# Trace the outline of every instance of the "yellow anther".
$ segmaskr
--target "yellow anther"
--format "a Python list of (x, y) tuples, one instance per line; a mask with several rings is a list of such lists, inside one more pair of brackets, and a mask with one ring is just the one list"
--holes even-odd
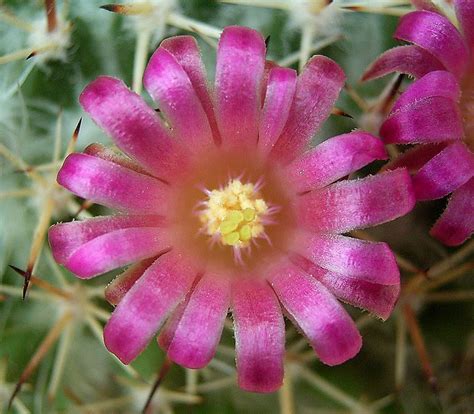
[(255, 219), (256, 213), (254, 209), (250, 208), (246, 208), (243, 212), (243, 217), (245, 221), (249, 222)]
[(244, 215), (241, 211), (237, 210), (233, 210), (229, 212), (226, 217), (226, 221), (230, 221), (234, 222), (239, 223), (244, 220)]
[(225, 235), (230, 233), (237, 229), (239, 223), (235, 221), (232, 221), (227, 219), (220, 223), (219, 229), (221, 234)]
[(243, 242), (248, 242), (252, 237), (252, 231), (250, 225), (246, 224), (247, 225), (242, 226), (239, 231), (240, 236), (240, 240)]
[(222, 241), (224, 244), (233, 246), (238, 244), (240, 240), (240, 237), (238, 232), (233, 232), (222, 236)]
[(255, 237), (260, 237), (264, 230), (261, 220), (263, 215), (267, 214), (268, 208), (266, 202), (262, 199), (252, 183), (243, 184), (240, 180), (231, 180), (226, 187), (220, 190), (213, 190), (209, 193), (209, 197), (205, 204), (206, 206), (199, 215), (199, 219), (206, 233), (211, 236), (218, 234), (221, 244), (238, 247), (244, 247), (248, 246), (251, 239)]

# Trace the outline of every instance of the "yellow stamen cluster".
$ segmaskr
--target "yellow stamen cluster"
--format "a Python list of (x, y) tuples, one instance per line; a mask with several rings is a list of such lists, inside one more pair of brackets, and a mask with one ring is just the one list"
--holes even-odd
[(239, 179), (233, 179), (225, 188), (218, 190), (214, 190), (209, 193), (208, 198), (205, 202), (205, 207), (199, 214), (199, 218), (206, 233), (211, 236), (219, 235), (219, 241), (224, 245), (239, 247), (244, 247), (248, 246), (251, 239), (262, 235), (264, 231), (264, 227), (262, 223), (262, 217), (268, 212), (268, 207), (265, 201), (261, 198), (254, 184), (248, 183), (243, 184)]

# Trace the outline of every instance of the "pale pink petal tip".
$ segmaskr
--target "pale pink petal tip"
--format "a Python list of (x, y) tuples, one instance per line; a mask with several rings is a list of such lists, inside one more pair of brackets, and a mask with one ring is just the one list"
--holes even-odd
[(271, 288), (262, 282), (256, 281), (243, 280), (233, 284), (232, 304), (235, 329), (237, 376), (240, 388), (248, 391), (265, 393), (277, 391), (283, 383), (283, 368), (285, 329), (282, 313), (277, 299)]

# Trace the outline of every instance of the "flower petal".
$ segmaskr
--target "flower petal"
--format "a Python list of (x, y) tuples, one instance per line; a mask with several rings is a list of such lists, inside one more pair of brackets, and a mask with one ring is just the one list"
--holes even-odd
[(331, 272), (316, 265), (301, 256), (292, 259), (292, 261), (320, 282), (333, 294), (339, 299), (351, 305), (368, 311), (385, 320), (390, 316), (399, 297), (400, 291), (400, 283), (389, 285), (369, 282), (363, 279), (356, 278), (337, 273)]
[(368, 133), (361, 131), (357, 131), (350, 133), (341, 135), (331, 138), (320, 144), (291, 163), (287, 168), (287, 174), (288, 178), (296, 192), (304, 192), (316, 188), (320, 188), (334, 182), (376, 160), (380, 160), (388, 158), (383, 144), (381, 140)]
[(447, 245), (454, 246), (461, 244), (469, 238), (474, 231), (474, 177), (453, 193), (446, 209), (442, 215), (435, 224), (430, 233), (431, 235)]
[(297, 222), (301, 226), (319, 232), (344, 233), (355, 229), (373, 226), (393, 220), (406, 214), (414, 207), (415, 197), (408, 172), (404, 169), (398, 169), (362, 179), (338, 182), (321, 190), (311, 192), (297, 198), (295, 205)]
[(430, 72), (440, 70), (446, 70), (446, 67), (436, 58), (428, 52), (421, 48), (415, 45), (405, 45), (396, 47), (388, 50), (379, 56), (365, 71), (361, 79), (363, 81), (373, 80), (394, 72), (404, 73), (412, 76), (416, 78), (420, 78)]
[(388, 117), (382, 125), (380, 131), (380, 135), (385, 143), (397, 143), (401, 144), (424, 143), (429, 143), (445, 141), (459, 140), (463, 137), (464, 133), (461, 115), (457, 104), (450, 99), (443, 97), (433, 97), (420, 100), (410, 105), (405, 107)]
[(197, 146), (207, 146), (213, 143), (213, 137), (206, 114), (186, 72), (169, 51), (160, 47), (153, 54), (144, 73), (144, 86), (155, 101), (170, 124), (173, 134), (183, 143), (193, 148)]
[(164, 221), (162, 217), (149, 215), (145, 216), (137, 216), (117, 215), (115, 216), (96, 217), (81, 221), (75, 221), (53, 225), (49, 230), (49, 241), (54, 259), (60, 264), (65, 264), (69, 258), (79, 247), (95, 238), (119, 229), (143, 227), (161, 227)]
[(201, 54), (197, 42), (195, 38), (191, 36), (176, 36), (164, 40), (160, 46), (171, 53), (186, 72), (191, 82), (205, 112), (206, 112), (208, 119), (214, 138), (215, 143), (220, 143), (222, 140), (218, 129), (214, 107), (211, 96), (209, 92), (205, 68), (201, 58)]
[(469, 60), (469, 54), (463, 39), (461, 35), (455, 27), (446, 17), (439, 14), (427, 11), (415, 11), (402, 17), (394, 35), (396, 39), (402, 40), (413, 43), (426, 50), (436, 57), (441, 63), (459, 79), (464, 73)]
[(139, 262), (131, 266), (112, 280), (105, 288), (105, 299), (111, 304), (115, 306), (119, 303), (134, 284), (144, 273), (152, 263), (156, 261), (157, 257), (153, 257)]
[(313, 234), (306, 232), (299, 232), (295, 245), (298, 253), (310, 260), (322, 268), (338, 273), (373, 283), (391, 285), (400, 283), (400, 276), (397, 264), (394, 256), (387, 243), (361, 240), (340, 235), (318, 234)]
[(471, 49), (471, 54), (474, 50), (474, 3), (470, 0), (455, 0), (454, 5), (456, 11), (456, 15), (461, 26), (468, 45)]
[(254, 280), (239, 280), (232, 285), (232, 303), (235, 328), (236, 359), (239, 387), (247, 391), (258, 392), (274, 392), (283, 384), (283, 367), (285, 332), (285, 326), (281, 310), (276, 297), (271, 288), (262, 281)]
[(295, 93), (297, 76), (296, 71), (287, 68), (275, 67), (269, 71), (264, 104), (260, 120), (259, 131), (259, 138), (258, 142), (260, 151), (265, 154), (269, 153), (281, 134), (286, 123)]
[(224, 29), (220, 39), (217, 52), (216, 75), (216, 109), (217, 119), (224, 145), (235, 148), (246, 147), (251, 148), (257, 145), (259, 113), (260, 115), (260, 87), (262, 80), (265, 62), (265, 41), (259, 32), (245, 27), (232, 26)]
[(461, 186), (474, 176), (474, 156), (466, 146), (462, 143), (454, 143), (448, 146), (424, 165), (414, 176), (412, 180), (416, 196), (418, 200), (428, 200), (437, 199), (445, 196)]
[(459, 102), (461, 95), (461, 91), (458, 83), (455, 77), (450, 72), (444, 71), (435, 71), (429, 73), (410, 85), (402, 95), (396, 101), (391, 111), (392, 114), (403, 108), (404, 106), (413, 104), (414, 103), (425, 98), (436, 97), (443, 97), (451, 99), (455, 102)]
[(272, 156), (284, 162), (290, 162), (305, 149), (314, 135), (319, 129), (322, 124), (329, 116), (343, 86), (345, 81), (345, 75), (341, 68), (332, 60), (323, 56), (314, 56), (308, 62), (297, 80), (296, 92), (287, 122), (280, 137), (272, 151)]
[(67, 157), (57, 176), (57, 182), (78, 196), (108, 207), (135, 213), (159, 214), (166, 211), (169, 187), (158, 180), (146, 175), (141, 174), (111, 162), (86, 154), (74, 153)]
[(338, 365), (355, 356), (360, 350), (362, 343), (361, 337), (353, 321), (344, 309), (330, 292), (319, 282), (292, 263), (288, 262), (278, 266), (269, 274), (268, 279), (286, 310), (299, 328), (306, 336), (322, 362), (328, 365)]
[(171, 360), (185, 367), (197, 369), (206, 366), (213, 357), (221, 335), (230, 302), (230, 282), (220, 275), (205, 274), (194, 289), (183, 311), (178, 317), (173, 327), (173, 332), (168, 332), (164, 335), (160, 333), (159, 342), (166, 351)]
[(91, 117), (114, 141), (118, 147), (141, 164), (152, 174), (167, 180), (173, 179), (182, 172), (186, 163), (186, 155), (182, 148), (172, 140), (167, 130), (162, 124), (157, 114), (144, 102), (140, 96), (129, 90), (123, 82), (117, 79), (109, 77), (99, 77), (85, 88), (79, 99), (82, 106)]
[(68, 259), (64, 266), (80, 278), (87, 279), (128, 264), (154, 256), (170, 248), (170, 243), (167, 238), (162, 229), (146, 227), (139, 228), (129, 228), (116, 230), (106, 234), (97, 237), (79, 247)]
[(184, 297), (186, 293), (190, 288), (197, 273), (190, 265), (185, 262), (181, 254), (171, 251), (157, 259), (127, 293), (116, 308), (104, 329), (104, 336), (105, 344), (109, 351), (116, 355), (124, 364), (128, 364), (140, 354), (161, 326), (166, 318), (170, 313)]

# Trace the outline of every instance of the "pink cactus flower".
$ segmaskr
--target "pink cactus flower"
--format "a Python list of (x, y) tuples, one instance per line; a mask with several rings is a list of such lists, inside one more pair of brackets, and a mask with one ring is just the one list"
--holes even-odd
[(104, 330), (105, 346), (126, 365), (136, 358), (160, 329), (158, 341), (172, 361), (189, 368), (203, 368), (212, 358), (219, 342), (227, 312), (232, 311), (235, 327), (236, 359), (239, 387), (253, 392), (273, 392), (282, 385), (285, 331), (283, 309), (309, 341), (323, 363), (336, 366), (357, 355), (362, 340), (353, 321), (337, 298), (386, 319), (391, 313), (400, 291), (399, 273), (393, 254), (386, 243), (364, 241), (342, 235), (352, 230), (377, 225), (402, 216), (412, 209), (415, 199), (408, 171), (403, 168), (356, 180), (340, 180), (373, 160), (387, 159), (382, 141), (360, 130), (332, 138), (309, 150), (310, 139), (329, 115), (346, 78), (338, 65), (324, 56), (313, 57), (298, 77), (295, 71), (266, 62), (265, 41), (257, 31), (242, 27), (227, 27), (219, 40), (215, 86), (210, 91), (196, 41), (187, 35), (165, 39), (150, 60), (144, 75), (144, 86), (161, 110), (155, 111), (117, 79), (102, 76), (87, 86), (79, 99), (87, 114), (112, 138), (126, 157), (96, 144), (67, 158), (58, 175), (58, 182), (76, 195), (122, 212), (116, 215), (54, 225), (48, 235), (55, 259), (83, 280), (134, 263), (108, 286), (105, 297), (116, 307)]
[(408, 167), (413, 174), (414, 189), (418, 200), (431, 200), (444, 197), (452, 193), (446, 209), (430, 231), (431, 235), (448, 245), (459, 245), (469, 238), (474, 231), (474, 18), (474, 0), (454, 0), (454, 5), (461, 32), (428, 1), (418, 2), (427, 9), (413, 12), (402, 17), (394, 37), (412, 44), (394, 48), (384, 53), (368, 68), (362, 79), (374, 79), (395, 71), (406, 73), (418, 79), (399, 98), (388, 117), (381, 127), (380, 134), (385, 143), (402, 144), (418, 144), (404, 153), (388, 167)]

